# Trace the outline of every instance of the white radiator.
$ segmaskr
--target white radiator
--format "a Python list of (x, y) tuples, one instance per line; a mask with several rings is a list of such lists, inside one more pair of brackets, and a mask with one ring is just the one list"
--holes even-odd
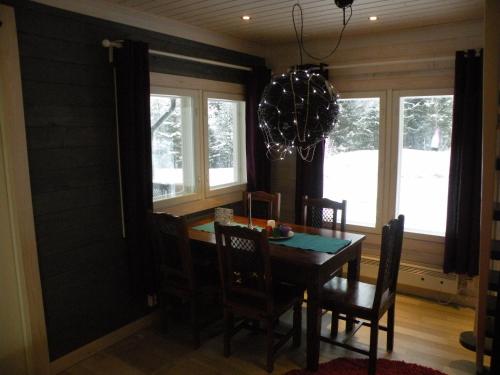
[[(458, 290), (458, 278), (456, 274), (445, 274), (439, 269), (404, 263), (401, 262), (398, 280), (398, 284), (436, 291), (449, 294), (457, 294)], [(379, 264), (378, 258), (367, 257), (363, 256), (361, 262), (361, 275), (372, 279), (376, 279), (378, 274)]]

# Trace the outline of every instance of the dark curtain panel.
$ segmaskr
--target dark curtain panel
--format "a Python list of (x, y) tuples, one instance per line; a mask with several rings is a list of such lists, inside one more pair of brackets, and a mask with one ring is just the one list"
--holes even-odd
[(124, 218), (126, 242), (129, 255), (129, 265), (131, 277), (131, 287), (134, 294), (137, 298), (145, 297), (152, 285), (151, 273), (148, 264), (151, 255), (146, 221), (148, 210), (152, 209), (152, 170), (151, 147), (150, 102), (149, 60), (148, 44), (141, 42), (125, 41), (122, 48), (115, 49), (115, 60), (119, 139)]
[(474, 49), (466, 52), (461, 51), (456, 53), (454, 102), (448, 201), (447, 221), (445, 243), (444, 272), (454, 272), (471, 276), (478, 275), (480, 218), (482, 123), (482, 51), (478, 55)]
[[(305, 194), (312, 198), (323, 198), (323, 168), (325, 148), (325, 140), (316, 145), (314, 159), (310, 162), (304, 161), (296, 152), (296, 178), (295, 201), (295, 220), (297, 224), (302, 224), (302, 214), (301, 212), (302, 198)], [(327, 65), (321, 64), (319, 67), (319, 73), (327, 79), (329, 78), (327, 69), (325, 69)], [(304, 65), (300, 66), (297, 66), (297, 69), (308, 69), (315, 66), (313, 65)]]
[(253, 68), (252, 72), (248, 74), (246, 85), (246, 147), (247, 169), (247, 189), (250, 191), (260, 190), (270, 192), (271, 187), (270, 178), (270, 161), (266, 155), (266, 149), (263, 135), (258, 125), (258, 116), (257, 112), (262, 93), (265, 87), (270, 81), (271, 75), (270, 70), (263, 66)]

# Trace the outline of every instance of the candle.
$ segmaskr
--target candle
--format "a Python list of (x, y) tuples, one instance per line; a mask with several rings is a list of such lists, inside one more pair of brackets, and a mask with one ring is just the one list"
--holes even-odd
[(251, 193), (248, 193), (247, 197), (248, 201), (248, 208), (249, 208), (248, 212), (249, 216), (248, 227), (251, 229), (253, 229), (252, 218), (252, 198)]

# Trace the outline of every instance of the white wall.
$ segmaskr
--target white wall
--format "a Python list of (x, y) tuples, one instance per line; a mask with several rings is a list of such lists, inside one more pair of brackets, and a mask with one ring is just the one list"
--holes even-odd
[[(330, 79), (342, 95), (342, 92), (363, 91), (385, 91), (387, 95), (387, 103), (391, 101), (392, 90), (429, 89), (454, 88), (454, 57), (457, 50), (483, 47), (483, 20), (466, 22), (432, 26), (373, 34), (354, 36), (349, 36), (348, 28), (340, 47), (333, 57), (324, 62), (334, 69), (330, 69)], [(272, 190), (282, 192), (282, 212), (284, 220), (293, 220), (293, 211), (295, 196), (295, 158), (290, 158), (283, 161), (274, 162), (272, 168)], [(404, 260), (441, 267), (443, 256), (443, 241), (431, 241), (424, 239), (413, 238), (405, 240)], [(286, 71), (289, 66), (299, 63), (296, 43), (268, 46), (265, 58), (275, 74)], [(317, 55), (325, 54), (337, 40), (306, 40), (306, 48)], [(369, 234), (363, 252), (376, 254), (379, 247), (380, 236), (376, 234)], [(304, 58), (304, 63), (314, 63), (311, 59)], [(381, 123), (382, 128), (388, 123)], [(389, 122), (391, 116), (386, 116)]]

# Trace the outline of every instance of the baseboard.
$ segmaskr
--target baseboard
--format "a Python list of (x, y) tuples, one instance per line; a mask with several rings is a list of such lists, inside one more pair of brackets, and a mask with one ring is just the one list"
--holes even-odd
[(106, 348), (141, 330), (150, 326), (159, 319), (159, 312), (157, 311), (126, 325), (98, 339), (83, 346), (78, 349), (55, 360), (50, 363), (50, 374), (55, 375), (65, 370), (81, 361)]

